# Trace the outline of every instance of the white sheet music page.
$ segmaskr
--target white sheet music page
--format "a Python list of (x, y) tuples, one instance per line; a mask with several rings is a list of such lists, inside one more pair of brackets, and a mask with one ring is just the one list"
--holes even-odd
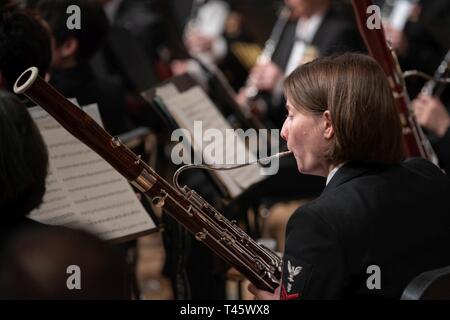
[[(30, 213), (30, 218), (46, 224), (63, 225), (88, 231), (105, 240), (115, 239), (156, 228), (154, 223), (139, 201), (129, 183), (104, 160), (91, 149), (74, 137), (40, 107), (29, 109), (32, 116), (40, 130), (49, 152), (49, 173), (46, 184), (47, 188), (43, 204), (36, 210)], [(90, 105), (82, 108), (101, 125), (101, 121), (97, 105)]]
[(179, 92), (175, 85), (171, 83), (168, 83), (163, 86), (157, 87), (156, 90), (156, 95), (160, 96), (163, 100), (165, 99), (169, 99), (170, 97), (175, 96), (179, 94)]
[[(257, 160), (256, 158), (246, 147), (243, 141), (235, 134), (229, 139), (230, 135), (225, 133), (227, 129), (231, 132), (232, 128), (210, 99), (198, 85), (184, 92), (164, 99), (166, 107), (180, 127), (189, 130), (193, 139), (193, 145), (196, 152), (203, 152), (203, 159), (206, 164), (214, 164), (210, 154), (214, 154), (217, 159), (224, 159), (226, 164), (236, 164), (237, 155), (246, 154), (246, 162)], [(254, 165), (228, 171), (213, 171), (220, 179), (229, 192), (230, 196), (234, 198), (251, 185), (263, 179), (261, 174), (259, 165)], [(209, 129), (215, 129), (220, 132), (223, 138), (221, 143), (216, 143), (215, 139), (209, 138), (207, 143), (198, 140), (205, 140), (205, 132)], [(195, 120), (201, 122), (202, 126), (203, 137), (196, 137), (194, 131), (194, 124)]]

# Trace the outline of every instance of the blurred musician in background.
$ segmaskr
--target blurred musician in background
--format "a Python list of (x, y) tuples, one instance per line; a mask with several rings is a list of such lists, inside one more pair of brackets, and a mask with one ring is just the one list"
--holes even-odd
[(364, 50), (354, 19), (348, 7), (340, 2), (328, 0), (285, 0), (285, 5), (291, 9), (291, 17), (286, 25), (271, 59), (255, 66), (250, 73), (248, 86), (241, 89), (237, 97), (238, 103), (244, 107), (249, 104), (247, 89), (251, 86), (262, 92), (266, 93), (265, 104), (260, 111), (264, 112), (277, 128), (281, 127), (283, 120), (283, 106), (282, 83), (285, 76), (289, 74), (298, 66), (321, 56), (325, 56), (335, 53), (349, 51), (359, 51)]
[[(0, 210), (1, 214), (0, 225), (0, 299), (123, 299), (127, 297), (125, 278), (124, 257), (105, 243), (94, 236), (77, 230), (72, 230), (64, 227), (48, 226), (35, 221), (26, 216), (41, 205), (46, 188), (46, 179), (48, 167), (48, 157), (47, 148), (36, 126), (26, 108), (15, 95), (4, 90), (0, 90)], [(69, 290), (66, 284), (67, 278), (67, 267), (75, 262), (83, 267), (83, 290)]]
[(426, 129), (428, 134), (432, 135), (430, 140), (439, 159), (440, 166), (449, 174), (450, 172), (450, 119), (449, 108), (445, 106), (439, 97), (431, 96), (426, 93), (421, 93), (412, 103), (413, 110), (419, 124)]
[(208, 75), (203, 68), (205, 66), (210, 68), (216, 65), (226, 55), (227, 49), (226, 41), (222, 35), (229, 12), (229, 6), (225, 1), (211, 0), (194, 0), (189, 14), (185, 22), (183, 29), (183, 41), (188, 53), (194, 59), (182, 60), (176, 60), (172, 62), (172, 70), (175, 75), (179, 75), (187, 72), (194, 76), (204, 87), (207, 87), (208, 79)]
[(0, 11), (0, 88), (5, 88), (11, 92), (16, 79), (30, 66), (38, 67), (41, 77), (49, 79), (47, 74), (50, 64), (52, 55), (51, 46), (51, 41), (48, 24), (36, 14), (23, 10), (13, 3), (9, 4), (4, 4)]
[[(109, 79), (102, 78), (93, 73), (90, 63), (91, 58), (100, 47), (108, 31), (109, 25), (101, 6), (94, 0), (61, 1), (57, 0), (43, 0), (38, 2), (37, 9), (40, 15), (47, 21), (50, 26), (53, 39), (52, 46), (53, 52), (50, 83), (67, 97), (76, 99), (80, 105), (87, 105), (93, 103), (98, 103), (99, 110), (105, 127), (112, 135), (127, 132), (127, 126), (125, 110), (125, 95), (124, 90), (120, 85)], [(67, 17), (66, 10), (69, 5), (78, 5), (82, 13), (82, 28), (72, 30), (66, 27)]]
[(0, 222), (2, 238), (6, 236), (17, 227), (32, 225), (41, 225), (27, 218), (26, 215), (39, 206), (42, 202), (45, 191), (45, 179), (47, 175), (48, 159), (47, 148), (34, 122), (25, 107), (16, 96), (4, 90), (0, 90), (0, 144), (2, 152), (0, 154), (0, 211), (2, 215)]
[(124, 28), (130, 32), (132, 36), (134, 36), (142, 46), (150, 62), (158, 58), (158, 51), (161, 45), (166, 40), (164, 39), (165, 33), (161, 31), (163, 18), (162, 13), (157, 11), (156, 1), (128, 0), (98, 0), (98, 2), (102, 4), (106, 15), (109, 21), (112, 26), (119, 26)]
[[(60, 227), (44, 227), (37, 229), (21, 229), (12, 236), (5, 245), (4, 250), (0, 251), (0, 299), (75, 300), (73, 299), (89, 300), (112, 299), (116, 300), (129, 298), (126, 289), (125, 259), (115, 248), (86, 232)], [(76, 269), (69, 269), (69, 266), (73, 268), (78, 267), (82, 273), (80, 284), (81, 290), (69, 290), (68, 283), (75, 284), (68, 278)]]
[[(405, 0), (397, 1), (390, 0), (386, 1), (379, 1), (383, 7), (384, 16), (383, 25), (387, 39), (397, 54), (402, 70), (419, 70), (428, 74), (433, 74), (444, 56), (450, 48), (450, 40), (448, 31), (450, 24), (448, 18), (450, 11), (450, 2), (445, 0)], [(420, 79), (412, 78), (407, 81), (408, 92), (411, 98), (416, 97), (419, 93), (422, 86)]]
[[(450, 56), (445, 54), (450, 48), (450, 22), (449, 18), (450, 10), (450, 2), (442, 0), (431, 1), (423, 0), (411, 0), (395, 1), (384, 1), (384, 10), (385, 16), (384, 25), (387, 38), (398, 55), (403, 70), (413, 69), (421, 71), (431, 75), (438, 73), (440, 77), (448, 76), (448, 61)], [(450, 134), (449, 130), (450, 120), (448, 109), (450, 98), (450, 93), (445, 84), (435, 83), (430, 93), (427, 87), (429, 85), (424, 83), (421, 78), (408, 78), (406, 83), (411, 96), (416, 97), (413, 101), (412, 106), (418, 122), (424, 129), (439, 159), (441, 167), (448, 173), (450, 169)]]

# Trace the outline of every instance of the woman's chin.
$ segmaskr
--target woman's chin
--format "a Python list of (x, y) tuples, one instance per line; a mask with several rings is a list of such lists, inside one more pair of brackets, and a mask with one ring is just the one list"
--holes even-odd
[(301, 174), (317, 176), (326, 177), (326, 173), (325, 175), (320, 171), (316, 168), (312, 166), (306, 166), (300, 162), (298, 160), (297, 162), (297, 166), (298, 170)]
[(309, 166), (302, 161), (300, 161), (297, 159), (296, 158), (297, 163), (297, 167), (298, 171), (302, 174), (311, 175), (317, 175), (317, 173), (313, 170), (313, 166), (309, 165)]
[(302, 162), (300, 161), (296, 158), (297, 166), (299, 172), (303, 174), (307, 174), (306, 169)]

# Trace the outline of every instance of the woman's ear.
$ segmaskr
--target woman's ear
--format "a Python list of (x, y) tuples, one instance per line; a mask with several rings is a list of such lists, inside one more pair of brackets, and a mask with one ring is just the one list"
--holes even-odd
[(60, 48), (60, 50), (62, 58), (67, 58), (74, 57), (78, 49), (79, 44), (77, 39), (72, 37), (70, 37), (64, 42)]
[(334, 130), (331, 116), (331, 112), (329, 110), (325, 110), (327, 111), (324, 111), (322, 117), (323, 117), (324, 125), (324, 138), (328, 140), (332, 139), (334, 136)]
[(72, 67), (77, 64), (76, 55), (79, 48), (79, 44), (77, 39), (71, 37), (66, 40), (60, 45), (58, 46), (54, 44), (52, 52), (52, 63), (51, 67), (54, 69), (63, 69)]

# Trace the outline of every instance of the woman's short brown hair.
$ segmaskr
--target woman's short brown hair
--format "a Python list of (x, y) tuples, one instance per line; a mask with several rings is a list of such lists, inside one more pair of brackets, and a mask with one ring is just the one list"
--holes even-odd
[(373, 58), (362, 54), (348, 53), (340, 55), (321, 58), (301, 66), (294, 71), (285, 81), (285, 95), (298, 111), (321, 115), (326, 109), (330, 111), (335, 134), (333, 143), (328, 154), (328, 158), (332, 163), (336, 164), (351, 160), (355, 160), (386, 163), (391, 164), (399, 163), (403, 157), (401, 126), (400, 121), (386, 76), (381, 68)]

